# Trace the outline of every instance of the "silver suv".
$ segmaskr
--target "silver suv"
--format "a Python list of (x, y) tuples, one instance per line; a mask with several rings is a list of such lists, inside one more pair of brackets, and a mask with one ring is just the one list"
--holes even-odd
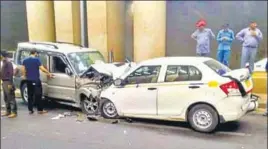
[[(19, 69), (20, 68), (24, 59), (30, 55), (30, 51), (34, 49), (38, 51), (38, 55), (42, 63), (55, 77), (50, 79), (48, 79), (46, 75), (40, 71), (40, 78), (42, 82), (43, 92), (43, 96), (47, 99), (53, 100), (61, 103), (68, 104), (76, 107), (80, 107), (86, 114), (95, 114), (98, 108), (98, 97), (101, 90), (106, 86), (110, 86), (113, 79), (110, 74), (104, 73), (102, 75), (98, 75), (102, 73), (97, 72), (92, 66), (93, 64), (100, 63), (113, 70), (121, 64), (105, 64), (104, 59), (102, 55), (98, 50), (90, 48), (86, 48), (69, 43), (36, 42), (24, 42), (22, 43), (18, 43), (17, 52), (15, 60), (15, 63)], [(27, 87), (24, 79), (22, 81), (20, 69), (14, 78), (15, 84), (17, 88), (21, 90), (21, 95), (23, 100), (27, 103), (28, 96), (27, 93)]]

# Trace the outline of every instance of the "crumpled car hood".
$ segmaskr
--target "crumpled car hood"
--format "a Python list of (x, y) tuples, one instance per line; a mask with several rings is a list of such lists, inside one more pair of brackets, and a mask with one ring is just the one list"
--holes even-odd
[(94, 68), (94, 69), (100, 73), (102, 73), (113, 77), (113, 79), (115, 79), (119, 77), (123, 74), (125, 73), (136, 64), (134, 63), (126, 63), (122, 65), (118, 66), (116, 65), (121, 63), (96, 63), (98, 64), (94, 64), (90, 66)]

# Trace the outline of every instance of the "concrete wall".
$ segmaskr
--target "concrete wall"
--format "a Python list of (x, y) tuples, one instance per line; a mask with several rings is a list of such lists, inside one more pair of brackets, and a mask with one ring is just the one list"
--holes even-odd
[(16, 48), (17, 44), (17, 42), (22, 41), (28, 41), (27, 19), (26, 16), (26, 6), (25, 1), (1, 1), (1, 49), (11, 49), (9, 50)]
[[(207, 19), (208, 27), (211, 28), (216, 36), (220, 28), (223, 23), (229, 23), (231, 28), (233, 29), (235, 33), (239, 32), (243, 28), (247, 27), (249, 20), (256, 20), (260, 29), (263, 33), (264, 39), (261, 44), (259, 49), (258, 58), (259, 59), (266, 56), (267, 46), (267, 2), (263, 1), (249, 1), (251, 2), (243, 1), (236, 2), (228, 1), (167, 1), (167, 31), (166, 35), (167, 37), (166, 52), (167, 56), (188, 56), (195, 55), (195, 48), (196, 44), (195, 41), (190, 38), (190, 35), (194, 32), (195, 28), (195, 23), (201, 16)], [(240, 63), (241, 46), (238, 41), (234, 41), (233, 47), (233, 51), (231, 61), (231, 67), (239, 67)], [(212, 43), (212, 57), (216, 58), (217, 43), (215, 39)]]

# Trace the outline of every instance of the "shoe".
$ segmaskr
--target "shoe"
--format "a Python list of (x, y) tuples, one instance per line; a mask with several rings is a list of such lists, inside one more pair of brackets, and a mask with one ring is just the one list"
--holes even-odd
[(7, 112), (3, 112), (2, 114), (1, 112), (1, 117), (7, 116), (11, 114)]
[(267, 112), (262, 115), (264, 116), (268, 116), (268, 113)]
[(9, 116), (8, 114), (8, 118), (13, 118), (17, 117), (17, 114), (13, 113), (12, 112)]
[(45, 114), (49, 112), (44, 110), (42, 111), (38, 111), (38, 114)]
[(29, 111), (29, 113), (31, 116), (34, 112), (35, 111)]

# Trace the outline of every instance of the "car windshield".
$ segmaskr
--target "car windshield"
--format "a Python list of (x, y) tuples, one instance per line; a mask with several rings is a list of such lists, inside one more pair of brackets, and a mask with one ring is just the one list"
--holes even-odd
[(91, 65), (96, 63), (96, 61), (100, 61), (104, 62), (104, 58), (100, 52), (96, 51), (92, 52), (76, 52), (68, 54), (68, 57), (75, 70), (78, 74), (80, 74), (87, 70)]
[(231, 69), (226, 66), (215, 60), (207, 60), (209, 61), (205, 61), (204, 64), (207, 65), (207, 66), (218, 74), (220, 75), (224, 75), (223, 74), (231, 71)]

